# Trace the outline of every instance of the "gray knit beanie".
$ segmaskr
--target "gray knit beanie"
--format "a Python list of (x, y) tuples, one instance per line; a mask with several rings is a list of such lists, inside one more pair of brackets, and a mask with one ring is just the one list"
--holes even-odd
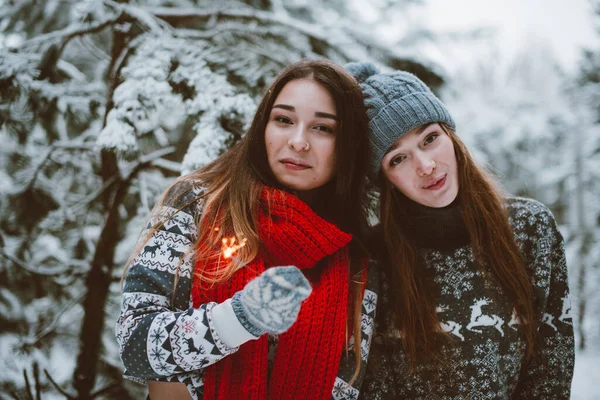
[(353, 62), (345, 65), (346, 69), (356, 77), (362, 87), (369, 120), (369, 131), (372, 148), (372, 169), (376, 173), (380, 170), (382, 159), (388, 149), (398, 138), (415, 128), (427, 123), (436, 122), (446, 123), (455, 131), (455, 123), (444, 104), (437, 98), (424, 82), (408, 72), (398, 71), (387, 73), (381, 73), (373, 64)]

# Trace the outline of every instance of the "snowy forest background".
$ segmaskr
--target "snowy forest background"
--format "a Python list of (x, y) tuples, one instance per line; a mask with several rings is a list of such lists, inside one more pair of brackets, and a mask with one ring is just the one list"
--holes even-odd
[[(304, 57), (326, 57), (340, 63), (357, 60), (370, 60), (385, 68), (410, 70), (437, 90), (457, 120), (458, 132), (481, 161), (497, 174), (509, 192), (538, 199), (552, 208), (566, 240), (578, 350), (573, 399), (597, 398), (596, 382), (600, 379), (600, 165), (600, 46), (582, 51), (578, 67), (566, 73), (546, 48), (521, 42), (522, 51), (507, 61), (485, 47), (489, 32), (474, 29), (449, 35), (405, 24), (392, 41), (379, 39), (378, 33), (400, 26), (410, 12), (427, 0), (370, 0), (369, 5), (381, 17), (366, 22), (353, 1), (326, 0), (0, 0), (0, 333), (0, 399), (135, 399), (144, 396), (141, 387), (123, 381), (113, 329), (119, 310), (120, 279), (123, 267), (147, 214), (161, 192), (177, 176), (207, 163), (238, 140), (247, 128), (265, 86), (286, 65)], [(452, 69), (428, 56), (426, 49), (454, 42), (473, 49), (469, 68)], [(600, 36), (600, 1), (594, 4)]]

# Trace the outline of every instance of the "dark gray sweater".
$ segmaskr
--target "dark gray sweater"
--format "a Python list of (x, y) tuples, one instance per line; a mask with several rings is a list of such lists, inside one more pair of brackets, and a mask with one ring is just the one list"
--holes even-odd
[[(399, 340), (384, 340), (378, 334), (373, 342), (361, 395), (365, 399), (569, 399), (574, 362), (574, 339), (568, 292), (567, 271), (562, 237), (548, 208), (533, 199), (511, 198), (508, 202), (510, 221), (516, 240), (524, 258), (534, 287), (536, 299), (536, 320), (540, 341), (539, 353), (533, 362), (525, 363), (525, 344), (521, 337), (511, 303), (500, 293), (498, 286), (488, 279), (484, 280), (473, 260), (472, 247), (468, 244), (442, 249), (422, 248), (422, 256), (428, 269), (434, 276), (438, 292), (438, 312), (443, 328), (454, 340), (442, 348), (443, 359), (447, 361), (447, 365), (419, 364), (414, 375), (408, 372), (408, 363)], [(380, 281), (388, 284), (383, 290), (377, 323), (379, 332), (386, 329), (386, 293), (393, 288), (384, 275)]]

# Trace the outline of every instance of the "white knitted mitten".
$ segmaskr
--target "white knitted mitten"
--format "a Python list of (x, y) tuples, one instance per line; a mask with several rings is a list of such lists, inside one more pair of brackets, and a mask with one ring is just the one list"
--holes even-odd
[(308, 281), (296, 266), (282, 266), (269, 268), (251, 281), (240, 291), (234, 295), (231, 302), (235, 315), (247, 331), (257, 337), (265, 333), (277, 334), (282, 333), (291, 327), (296, 320), (302, 303), (311, 293), (312, 289)]

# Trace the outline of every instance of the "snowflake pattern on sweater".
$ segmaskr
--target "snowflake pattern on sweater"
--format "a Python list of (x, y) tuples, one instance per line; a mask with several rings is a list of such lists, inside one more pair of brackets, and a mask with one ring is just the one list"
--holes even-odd
[[(212, 364), (237, 351), (239, 347), (231, 348), (222, 342), (213, 326), (211, 310), (217, 303), (210, 302), (197, 308), (192, 307), (191, 291), (194, 266), (190, 252), (191, 247), (197, 238), (197, 224), (203, 210), (202, 187), (181, 183), (172, 188), (166, 204), (151, 221), (167, 219), (163, 226), (153, 233), (129, 267), (123, 289), (121, 311), (115, 329), (121, 357), (125, 368), (124, 377), (143, 384), (148, 380), (184, 383), (194, 400), (203, 399), (203, 368)], [(354, 374), (355, 363), (353, 337), (350, 338), (349, 352), (343, 352), (336, 380), (332, 385), (332, 398), (337, 400), (346, 399), (357, 399), (371, 343), (377, 302), (378, 274), (369, 273), (362, 306), (362, 334), (361, 349), (362, 367), (357, 380), (350, 387), (347, 383)], [(269, 357), (274, 357), (278, 340), (270, 340)], [(149, 225), (141, 234), (142, 241), (147, 235)], [(370, 271), (376, 266), (372, 261)], [(174, 287), (176, 274), (178, 278)]]
[[(518, 329), (519, 320), (514, 315), (512, 305), (504, 299), (496, 285), (483, 277), (473, 260), (472, 248), (468, 246), (446, 251), (423, 249), (422, 253), (426, 266), (432, 271), (438, 290), (438, 312), (442, 327), (455, 340), (442, 348), (442, 359), (447, 360), (447, 365), (418, 364), (414, 374), (408, 372), (408, 362), (401, 348), (401, 343), (394, 343), (393, 349), (379, 337), (375, 338), (371, 351), (367, 373), (361, 392), (362, 399), (438, 399), (451, 400), (466, 399), (569, 399), (574, 362), (574, 342), (563, 240), (550, 211), (542, 204), (531, 199), (511, 198), (508, 202), (510, 223), (516, 240), (525, 260), (536, 297), (536, 323), (540, 339), (539, 356), (529, 363), (524, 362), (526, 347)], [(384, 330), (387, 319), (385, 315), (386, 292), (390, 290), (382, 276), (382, 298), (377, 323)]]

